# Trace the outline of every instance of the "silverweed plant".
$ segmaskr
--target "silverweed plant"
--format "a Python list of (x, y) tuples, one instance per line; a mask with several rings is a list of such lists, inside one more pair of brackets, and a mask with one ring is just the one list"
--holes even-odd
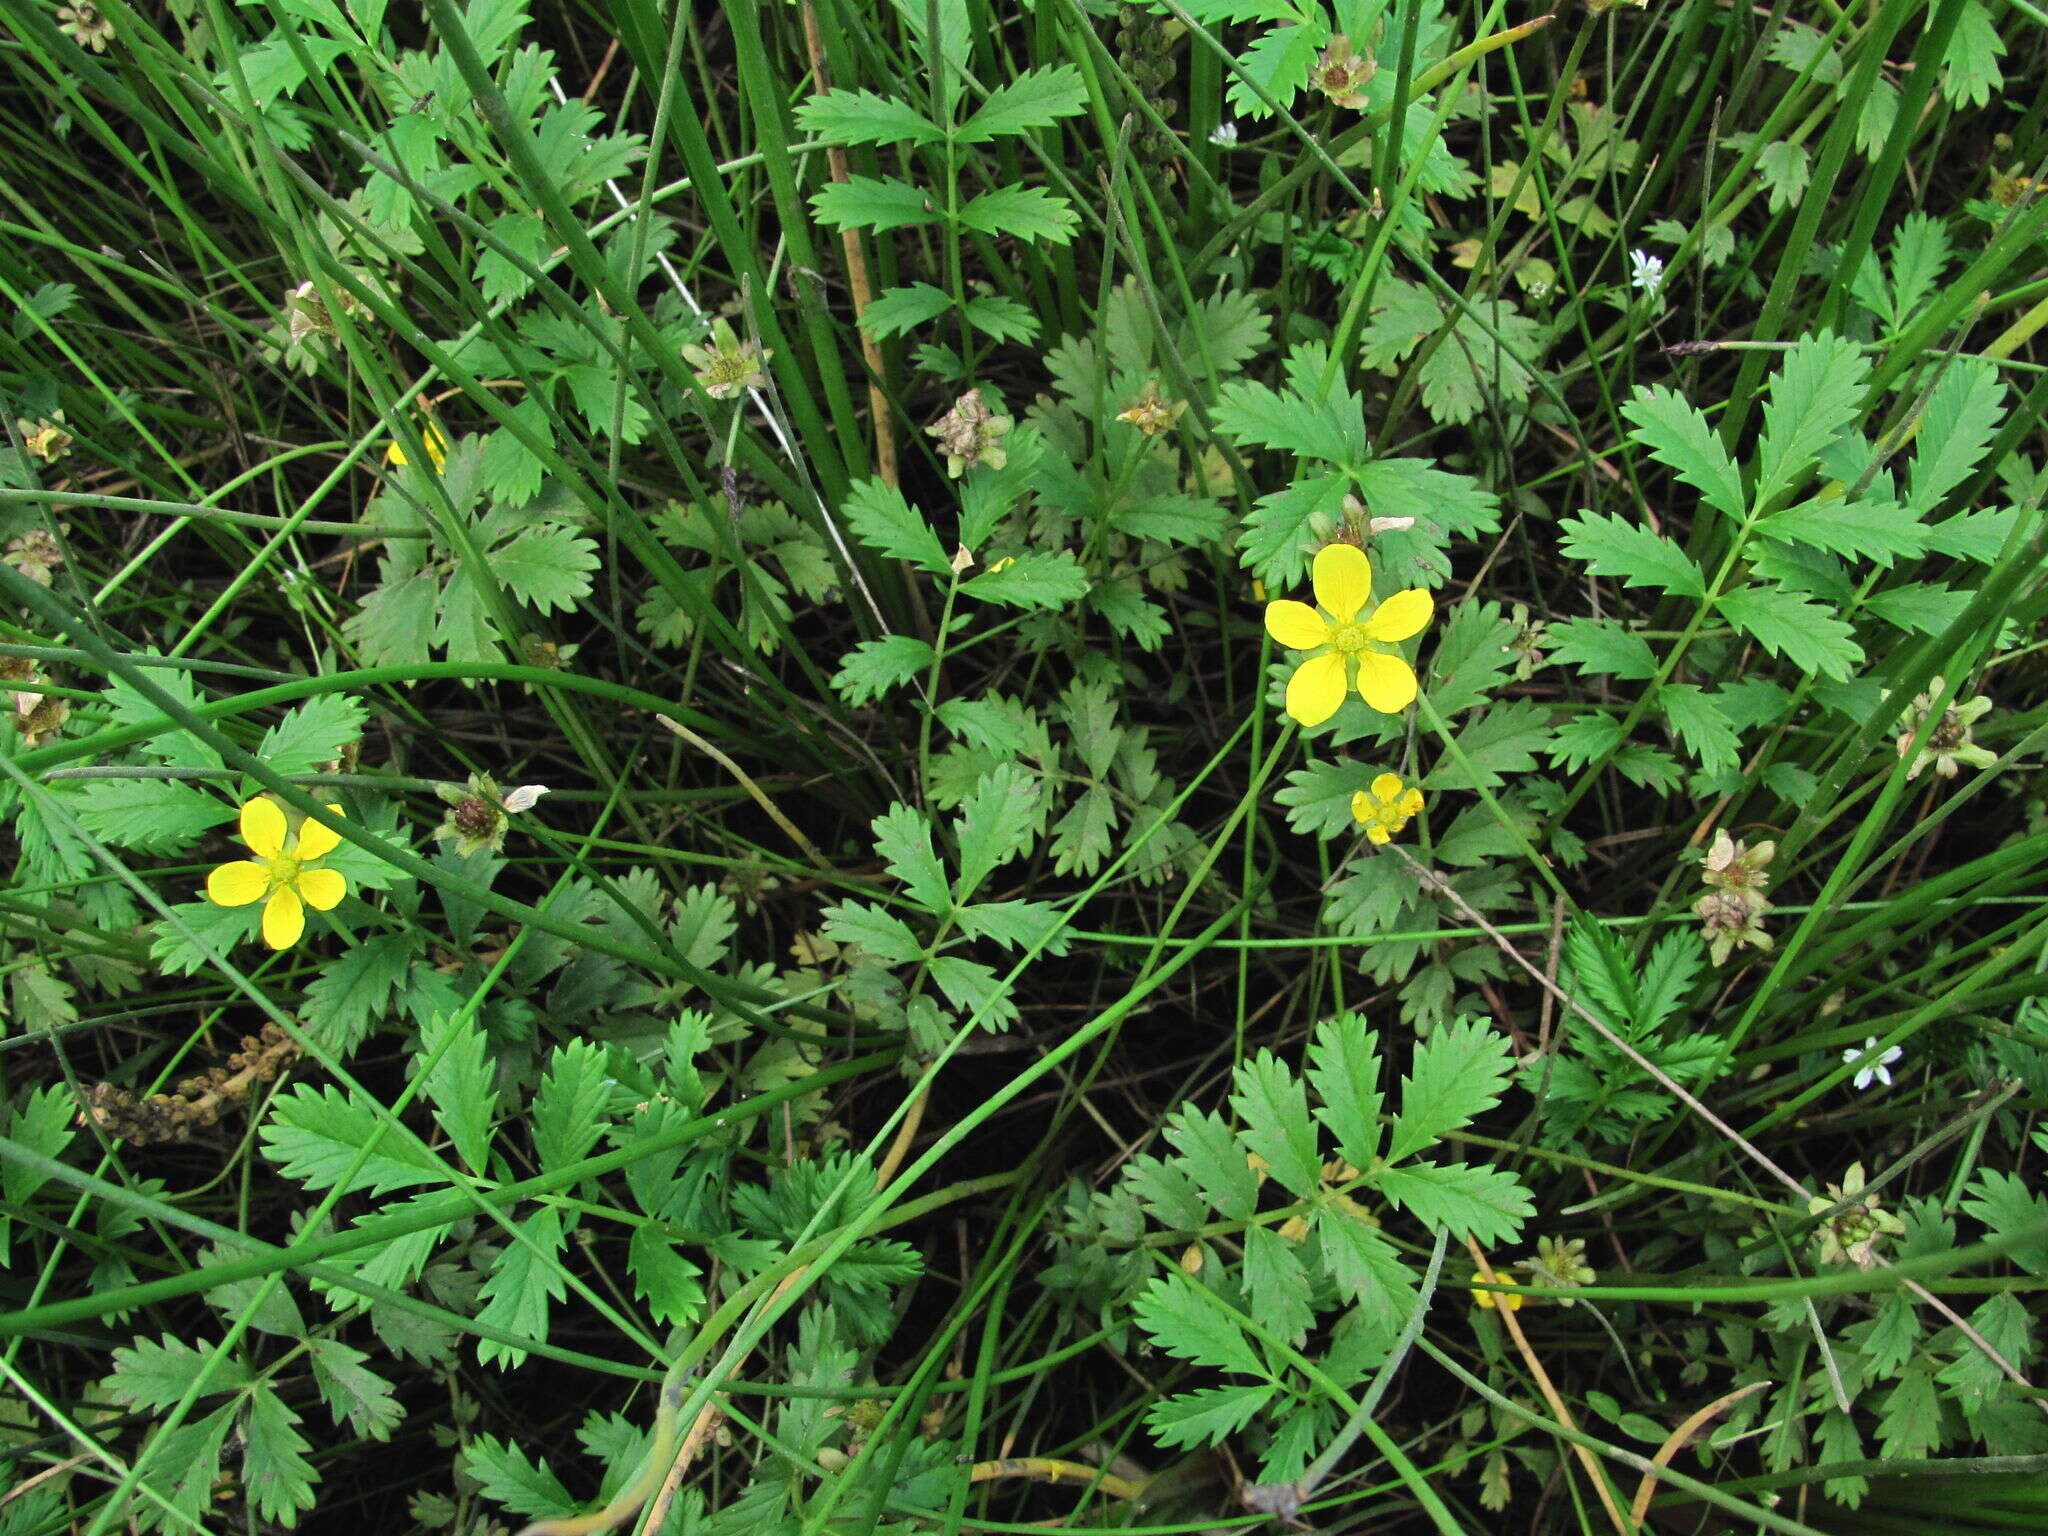
[(0, 1536), (375, 1530), (448, 1536), (919, 1536), (920, 1532), (1961, 1533), (2048, 1530), (2041, 1298), (2048, 1283), (2048, 995), (2044, 465), (2048, 103), (2032, 6), (1941, 0), (1747, 10), (1693, 0), (1528, 12), (1439, 0), (731, 0), (546, 8), (520, 0), (0, 1), (0, 681)]

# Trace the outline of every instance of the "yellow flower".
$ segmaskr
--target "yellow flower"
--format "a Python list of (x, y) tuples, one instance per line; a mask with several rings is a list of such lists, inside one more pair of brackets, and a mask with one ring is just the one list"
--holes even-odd
[(1423, 809), (1424, 797), (1418, 787), (1405, 787), (1398, 775), (1384, 772), (1375, 778), (1369, 789), (1355, 793), (1352, 800), (1353, 817), (1364, 825), (1368, 839), (1376, 845), (1384, 845)]
[[(1524, 1295), (1516, 1293), (1498, 1293), (1475, 1289), (1472, 1294), (1477, 1305), (1483, 1309), (1519, 1310), (1527, 1299)], [(1470, 1278), (1475, 1284), (1505, 1283), (1497, 1276), (1490, 1278), (1485, 1272), (1475, 1271)]]
[[(421, 434), (427, 456), (437, 474), (443, 471), (447, 454), (447, 438), (435, 422), (428, 420), (421, 424)], [(388, 447), (384, 462), (397, 466), (405, 466), (410, 462), (404, 450), (398, 441), (394, 440)]]
[(1371, 708), (1386, 714), (1397, 714), (1412, 704), (1418, 693), (1417, 675), (1406, 659), (1383, 648), (1419, 634), (1433, 615), (1433, 600), (1422, 588), (1404, 590), (1373, 607), (1371, 564), (1362, 549), (1336, 542), (1319, 550), (1312, 565), (1312, 585), (1320, 610), (1298, 601), (1278, 600), (1266, 606), (1267, 633), (1287, 649), (1319, 651), (1296, 669), (1286, 689), (1286, 711), (1299, 725), (1314, 727), (1334, 716), (1353, 684), (1353, 666), (1358, 692)]
[[(215, 904), (232, 907), (266, 900), (262, 918), (262, 937), (273, 950), (286, 949), (301, 937), (305, 925), (303, 905), (331, 911), (346, 895), (346, 879), (340, 871), (318, 867), (318, 861), (340, 844), (339, 833), (311, 819), (302, 823), (296, 843), (287, 849), (285, 812), (274, 802), (260, 797), (245, 804), (240, 812), (240, 833), (255, 859), (224, 864), (210, 872), (206, 893)], [(336, 818), (343, 814), (339, 805), (325, 807)]]

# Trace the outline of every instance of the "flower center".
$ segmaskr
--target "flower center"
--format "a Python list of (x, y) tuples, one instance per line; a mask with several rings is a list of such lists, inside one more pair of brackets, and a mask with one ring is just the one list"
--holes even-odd
[(1352, 657), (1367, 649), (1365, 626), (1358, 621), (1334, 626), (1331, 632), (1331, 643), (1338, 653)]
[(264, 861), (269, 879), (270, 891), (295, 886), (299, 878), (302, 862), (295, 856), (281, 854)]

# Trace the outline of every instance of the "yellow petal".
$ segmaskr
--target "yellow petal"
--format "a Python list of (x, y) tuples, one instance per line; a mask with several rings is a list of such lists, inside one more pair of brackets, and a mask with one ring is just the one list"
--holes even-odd
[(1422, 812), (1424, 805), (1424, 798), (1420, 789), (1410, 788), (1402, 798), (1399, 806), (1400, 812), (1404, 819), (1411, 819)]
[[(302, 823), (296, 854), (302, 860), (317, 859), (332, 851), (341, 841), (340, 835), (330, 828), (309, 818)], [(341, 818), (344, 814), (340, 806), (330, 804), (323, 807), (332, 817)]]
[(1383, 846), (1391, 842), (1391, 833), (1385, 825), (1378, 822), (1374, 822), (1364, 828), (1368, 840), (1377, 846)]
[(1375, 778), (1371, 785), (1372, 796), (1382, 804), (1391, 807), (1400, 795), (1404, 784), (1399, 776), (1391, 773), (1382, 773)]
[(1292, 600), (1278, 600), (1267, 605), (1265, 616), (1266, 629), (1275, 641), (1286, 648), (1298, 650), (1312, 649), (1329, 643), (1329, 627), (1315, 610), (1305, 603)]
[(286, 827), (284, 814), (275, 802), (259, 797), (246, 803), (240, 812), (239, 827), (243, 840), (260, 860), (278, 857), (283, 849)]
[(1342, 704), (1346, 690), (1346, 670), (1343, 656), (1335, 651), (1306, 660), (1292, 675), (1286, 688), (1286, 709), (1289, 716), (1303, 726), (1313, 727), (1329, 719)]
[(294, 944), (304, 931), (303, 906), (297, 894), (290, 887), (279, 887), (271, 896), (264, 909), (262, 920), (262, 937), (273, 950), (282, 950)]
[(236, 861), (219, 866), (209, 874), (206, 887), (208, 898), (217, 904), (230, 907), (247, 905), (262, 898), (270, 885), (267, 866), (249, 861)]
[(1359, 657), (1358, 690), (1369, 706), (1382, 713), (1395, 714), (1405, 710), (1417, 697), (1418, 685), (1414, 669), (1401, 657), (1379, 653), (1362, 653)]
[(1337, 625), (1352, 622), (1372, 600), (1372, 574), (1369, 560), (1363, 551), (1350, 544), (1334, 543), (1318, 551), (1312, 564), (1312, 582), (1318, 603)]
[(322, 911), (332, 910), (346, 896), (346, 879), (340, 871), (321, 868), (302, 870), (296, 884), (297, 893), (305, 904)]
[(1374, 641), (1391, 643), (1405, 640), (1419, 633), (1429, 622), (1433, 613), (1433, 600), (1427, 591), (1417, 588), (1394, 593), (1377, 608), (1365, 625), (1366, 638)]

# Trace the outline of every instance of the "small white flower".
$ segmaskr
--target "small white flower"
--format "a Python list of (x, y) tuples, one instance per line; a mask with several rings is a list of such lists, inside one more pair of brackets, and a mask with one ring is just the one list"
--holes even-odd
[(1639, 249), (1630, 253), (1631, 267), (1631, 284), (1651, 298), (1656, 296), (1662, 284), (1664, 273), (1664, 264), (1661, 258)]
[(1239, 141), (1239, 129), (1234, 120), (1226, 120), (1219, 123), (1209, 136), (1210, 143), (1225, 148), (1234, 148)]
[(514, 814), (528, 810), (537, 802), (540, 797), (550, 792), (548, 786), (534, 785), (525, 785), (513, 789), (505, 795), (502, 804), (505, 811)]
[(1874, 1080), (1889, 1088), (1894, 1083), (1890, 1066), (1903, 1057), (1903, 1047), (1894, 1045), (1880, 1056), (1874, 1056), (1879, 1043), (1876, 1036), (1867, 1038), (1863, 1046), (1847, 1048), (1842, 1055), (1845, 1064), (1863, 1062), (1853, 1079), (1853, 1085), (1859, 1091), (1866, 1090)]

